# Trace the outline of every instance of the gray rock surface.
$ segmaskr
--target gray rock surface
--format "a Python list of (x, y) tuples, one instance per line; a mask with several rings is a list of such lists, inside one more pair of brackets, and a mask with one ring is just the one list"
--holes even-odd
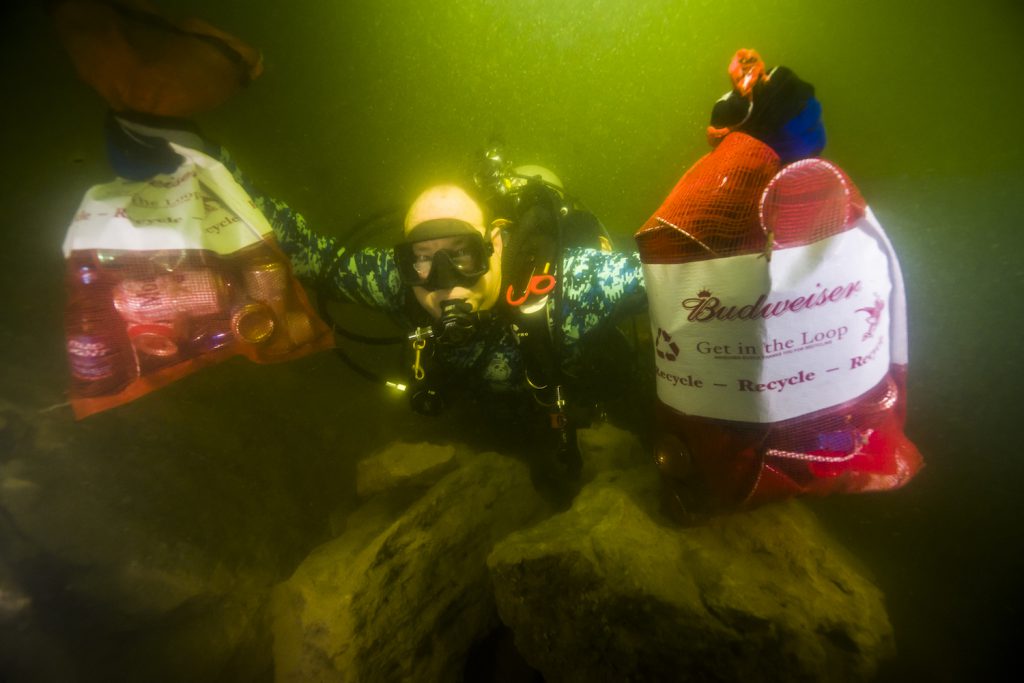
[(233, 420), (184, 408), (171, 396), (160, 406), (177, 431), (170, 441), (164, 424), (149, 419), (153, 406), (73, 424), (62, 407), (29, 413), (0, 400), (0, 670), (13, 682), (97, 680), (196, 681), (461, 681), (470, 650), (505, 622), (523, 656), (551, 682), (580, 680), (674, 680), (683, 675), (702, 680), (863, 680), (892, 646), (891, 631), (878, 593), (800, 504), (781, 505), (683, 530), (660, 516), (657, 473), (633, 437), (606, 424), (580, 431), (583, 487), (569, 511), (552, 516), (522, 462), (492, 453), (471, 453), (449, 446), (395, 442), (360, 463), (321, 458), (315, 468), (295, 455), (340, 442), (337, 435), (310, 436), (321, 419), (311, 412), (304, 429), (259, 431), (258, 424), (273, 424), (279, 408), (246, 404)]
[[(276, 587), (272, 599), (272, 627), (274, 638), (275, 679), (280, 682), (333, 681), (414, 681), (418, 683), (460, 680), (471, 645), (499, 625), (485, 560), (495, 542), (532, 521), (544, 510), (544, 503), (533, 490), (527, 468), (518, 461), (492, 453), (474, 454), (423, 494), (413, 489), (399, 489), (373, 497), (350, 517), (347, 532), (312, 552), (289, 580)], [(416, 458), (415, 449), (407, 449), (407, 457)]]
[(141, 411), (132, 406), (76, 423), (64, 405), (32, 412), (0, 396), (0, 412), (4, 417), (0, 451), (0, 679), (11, 682), (140, 680), (163, 681), (266, 680), (272, 671), (266, 608), (270, 590), (322, 536), (325, 506), (312, 496), (287, 445), (297, 432), (282, 430), (268, 436), (261, 427), (274, 410), (240, 406), (238, 419), (203, 412), (181, 401)]
[(860, 681), (872, 678), (879, 660), (894, 653), (893, 636), (880, 591), (858, 571), (853, 560), (825, 533), (809, 510), (798, 502), (770, 506), (747, 513), (721, 517), (695, 528), (679, 529), (658, 511), (658, 480), (653, 467), (604, 472), (582, 490), (571, 509), (499, 542), (488, 561), (501, 618), (513, 630), (518, 650), (551, 683), (566, 681)]
[(413, 444), (400, 441), (396, 441), (383, 449), (358, 462), (356, 469), (356, 489), (359, 497), (364, 498), (379, 492), (403, 486), (427, 486), (434, 483), (455, 466), (455, 447), (451, 445)]

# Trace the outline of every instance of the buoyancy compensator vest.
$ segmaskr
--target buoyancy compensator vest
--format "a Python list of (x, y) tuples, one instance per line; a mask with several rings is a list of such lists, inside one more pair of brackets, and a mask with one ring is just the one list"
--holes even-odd
[[(588, 412), (596, 398), (585, 392), (579, 380), (586, 349), (572, 356), (566, 355), (563, 334), (565, 307), (563, 303), (562, 272), (566, 250), (575, 247), (586, 247), (611, 251), (611, 242), (608, 232), (596, 217), (572, 200), (537, 167), (519, 167), (527, 172), (541, 171), (529, 176), (519, 173), (513, 183), (512, 222), (508, 234), (503, 261), (502, 306), (506, 307), (509, 325), (524, 362), (527, 383), (536, 401), (547, 409), (551, 426), (558, 434), (557, 458), (569, 475), (577, 476), (582, 465), (575, 438), (577, 428), (589, 422)], [(610, 348), (608, 343), (593, 343), (594, 348)], [(605, 332), (622, 335), (610, 324)]]

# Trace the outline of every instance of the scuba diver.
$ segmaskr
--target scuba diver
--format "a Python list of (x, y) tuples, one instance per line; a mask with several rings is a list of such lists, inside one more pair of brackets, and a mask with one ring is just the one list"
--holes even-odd
[(407, 390), (413, 410), (435, 416), (456, 403), (473, 412), (475, 423), (485, 422), (501, 443), (535, 453), (542, 471), (572, 482), (581, 466), (575, 431), (613, 404), (624, 409), (618, 416), (632, 420), (626, 409), (639, 410), (635, 351), (616, 324), (647, 307), (638, 255), (612, 252), (608, 234), (597, 218), (565, 193), (560, 180), (549, 170), (535, 166), (512, 167), (495, 148), (485, 154), (472, 184), (442, 184), (425, 189), (413, 202), (404, 216), (401, 241), (392, 249), (349, 249), (338, 241), (312, 232), (302, 218), (282, 203), (256, 193), (228, 159), (224, 163), (250, 191), (274, 227), (276, 237), (299, 277), (315, 281), (337, 298), (388, 312), (406, 328), (411, 375)]
[(616, 400), (638, 406), (625, 391), (635, 357), (615, 323), (647, 306), (638, 254), (611, 252), (607, 233), (596, 218), (566, 194), (560, 180), (545, 168), (511, 166), (495, 148), (486, 152), (474, 181), (426, 188), (407, 209), (400, 242), (392, 248), (356, 249), (310, 229), (303, 217), (285, 204), (262, 194), (246, 179), (223, 148), (204, 139), (190, 117), (214, 107), (261, 72), (260, 53), (233, 37), (196, 20), (172, 21), (143, 0), (57, 0), (48, 4), (60, 37), (79, 75), (102, 96), (110, 108), (106, 121), (107, 154), (118, 176), (135, 180), (173, 171), (181, 160), (169, 143), (201, 150), (228, 168), (267, 218), (296, 275), (339, 299), (385, 311), (405, 326), (410, 363), (409, 402), (418, 413), (437, 414), (454, 403), (467, 404), (499, 431), (499, 443), (532, 453), (571, 482), (582, 468), (574, 432), (591, 418), (598, 404)]

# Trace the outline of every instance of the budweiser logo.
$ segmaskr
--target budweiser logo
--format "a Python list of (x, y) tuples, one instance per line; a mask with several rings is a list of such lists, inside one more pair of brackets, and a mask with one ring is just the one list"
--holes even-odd
[(755, 301), (740, 305), (723, 302), (706, 289), (699, 291), (696, 296), (682, 301), (680, 306), (689, 311), (687, 319), (692, 322), (701, 322), (764, 319), (780, 316), (790, 312), (794, 313), (846, 300), (852, 297), (861, 290), (861, 281), (857, 280), (844, 285), (830, 286), (815, 285), (816, 290), (804, 296), (769, 301), (767, 293), (760, 295)]

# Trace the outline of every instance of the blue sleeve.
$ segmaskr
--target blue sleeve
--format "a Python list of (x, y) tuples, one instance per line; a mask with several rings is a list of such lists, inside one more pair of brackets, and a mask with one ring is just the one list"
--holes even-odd
[(641, 312), (646, 309), (646, 295), (641, 261), (637, 253), (627, 254), (588, 248), (574, 248), (567, 251), (563, 264), (562, 299), (563, 333), (568, 339), (577, 340), (589, 331), (627, 315)]
[(392, 312), (400, 311), (403, 303), (403, 291), (391, 249), (348, 250), (334, 238), (315, 233), (308, 226), (304, 217), (281, 201), (262, 194), (242, 172), (224, 148), (216, 148), (216, 155), (248, 193), (270, 223), (282, 251), (290, 258), (294, 273), (305, 281), (328, 282), (334, 294), (345, 300)]

